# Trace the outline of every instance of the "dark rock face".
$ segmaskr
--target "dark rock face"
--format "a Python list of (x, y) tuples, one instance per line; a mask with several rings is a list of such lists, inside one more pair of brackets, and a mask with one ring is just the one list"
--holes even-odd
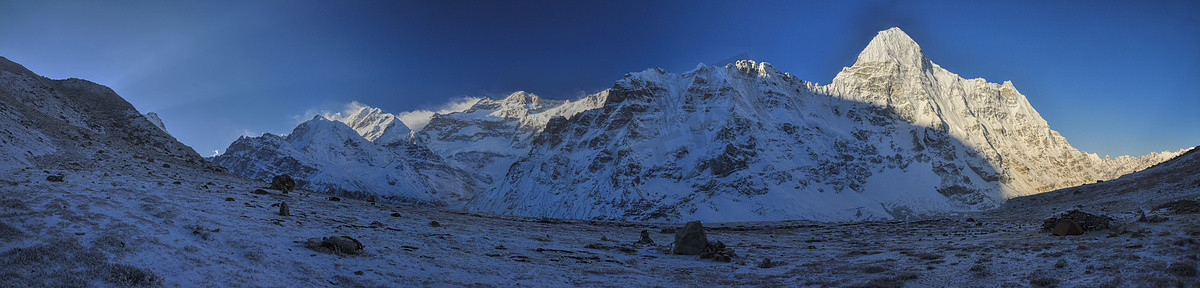
[(693, 221), (687, 223), (683, 228), (676, 231), (673, 254), (685, 255), (698, 255), (706, 250), (708, 245), (708, 241), (700, 221)]
[(294, 180), (287, 174), (278, 175), (273, 178), (269, 189), (279, 190), (285, 193), (289, 192), (294, 191), (296, 184)]
[(327, 253), (356, 255), (363, 253), (364, 245), (355, 239), (348, 236), (334, 236), (330, 237), (324, 237), (320, 239), (314, 238), (309, 239), (304, 243), (305, 247), (314, 250)]
[(1078, 235), (1084, 234), (1083, 228), (1079, 224), (1074, 221), (1067, 219), (1065, 219), (1058, 222), (1052, 230), (1052, 234), (1057, 236)]
[(1097, 215), (1084, 212), (1077, 210), (1072, 210), (1055, 217), (1048, 218), (1043, 221), (1043, 230), (1054, 230), (1062, 220), (1070, 220), (1076, 223), (1081, 227), (1083, 231), (1096, 231), (1106, 229), (1110, 227), (1114, 220), (1110, 217), (1103, 215)]

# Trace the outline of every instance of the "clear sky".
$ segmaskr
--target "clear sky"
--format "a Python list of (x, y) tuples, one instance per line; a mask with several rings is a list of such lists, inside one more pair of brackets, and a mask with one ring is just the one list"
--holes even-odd
[(959, 3), (983, 1), (620, 1), (471, 2), (447, 1), (78, 1), (0, 0), (0, 54), (50, 78), (83, 78), (109, 86), (141, 110), (158, 112), (170, 132), (205, 156), (222, 149), (242, 134), (285, 133), (312, 111), (337, 110), (352, 100), (393, 112), (434, 108), (463, 97), (500, 96), (522, 89), (552, 99), (569, 99), (608, 88), (625, 73), (656, 67), (683, 73), (702, 62), (711, 64), (742, 53), (809, 81), (827, 84), (842, 67), (850, 65), (876, 32), (897, 25), (915, 39), (932, 61), (966, 78), (982, 77), (997, 83), (1010, 79), (1049, 123), (1079, 149), (1104, 155), (1140, 154), (1200, 145), (1200, 1), (996, 1), (1001, 3)]

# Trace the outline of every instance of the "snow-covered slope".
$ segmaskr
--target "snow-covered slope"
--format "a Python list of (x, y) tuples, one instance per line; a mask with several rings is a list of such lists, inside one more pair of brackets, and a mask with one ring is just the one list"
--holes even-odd
[(454, 205), (472, 197), (477, 186), (474, 175), (445, 164), (439, 156), (420, 146), (407, 143), (398, 143), (386, 147), (369, 141), (345, 123), (317, 117), (301, 124), (286, 136), (267, 134), (257, 137), (241, 137), (228, 147), (225, 153), (214, 158), (214, 162), (228, 168), (234, 173), (250, 178), (268, 180), (277, 175), (288, 174), (298, 180), (297, 186), (309, 190), (363, 197), (376, 195), (402, 202), (410, 202), (439, 205)]

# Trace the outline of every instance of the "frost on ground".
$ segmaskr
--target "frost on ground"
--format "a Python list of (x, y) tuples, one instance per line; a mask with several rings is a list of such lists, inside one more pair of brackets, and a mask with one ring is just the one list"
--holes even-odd
[[(1036, 198), (1018, 198), (996, 211), (906, 222), (827, 223), (790, 221), (774, 222), (705, 223), (709, 241), (722, 241), (737, 254), (727, 263), (668, 253), (675, 234), (665, 233), (681, 223), (604, 222), (499, 216), (344, 199), (332, 202), (328, 196), (305, 191), (252, 193), (268, 183), (130, 156), (22, 169), (0, 185), (0, 274), (13, 286), (270, 286), (293, 287), (331, 286), (370, 287), (455, 286), (580, 286), (617, 287), (734, 285), (739, 286), (851, 286), (874, 287), (925, 286), (1158, 286), (1196, 286), (1196, 268), (1200, 253), (1200, 214), (1176, 214), (1158, 205), (1178, 199), (1195, 199), (1200, 193), (1200, 179), (1194, 174), (1163, 174), (1153, 169), (1112, 181), (1049, 193)], [(1079, 206), (1117, 218), (1114, 228), (1061, 238), (1041, 230), (1042, 218)], [(307, 239), (347, 235), (363, 244), (360, 255), (305, 249)], [(278, 215), (280, 202), (288, 203), (291, 216)], [(655, 244), (639, 244), (644, 229)], [(1128, 182), (1158, 183), (1130, 190)], [(47, 175), (65, 175), (63, 182), (48, 182)], [(1145, 177), (1167, 177), (1176, 181), (1146, 181)], [(1130, 198), (1107, 201), (1109, 194)]]

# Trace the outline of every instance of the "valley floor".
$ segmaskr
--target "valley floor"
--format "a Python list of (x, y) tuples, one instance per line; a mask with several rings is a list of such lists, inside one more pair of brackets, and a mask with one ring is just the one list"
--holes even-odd
[[(1063, 237), (1040, 231), (1041, 220), (1052, 211), (1073, 208), (1073, 202), (1023, 202), (990, 212), (916, 221), (846, 223), (782, 222), (705, 224), (709, 239), (723, 241), (738, 254), (731, 264), (666, 253), (674, 235), (659, 232), (675, 223), (625, 223), (509, 217), (350, 200), (332, 201), (325, 195), (305, 192), (256, 194), (250, 192), (268, 185), (225, 174), (204, 173), (135, 159), (101, 165), (74, 164), (19, 171), (0, 183), (0, 279), (0, 287), (138, 286), (231, 287), (400, 287), (435, 286), (506, 287), (518, 286), (641, 287), (754, 286), (777, 287), (903, 287), (1011, 287), (1028, 286), (1153, 287), (1197, 287), (1196, 264), (1200, 259), (1200, 215), (1150, 211), (1170, 219), (1161, 223), (1137, 222), (1131, 206), (1110, 212), (1121, 228)], [(307, 239), (337, 235), (351, 236), (365, 245), (364, 254), (343, 256), (309, 250), (301, 244)], [(633, 244), (648, 229), (656, 245)], [(294, 216), (278, 216), (278, 202), (287, 202)], [(46, 175), (65, 174), (65, 182), (47, 182)], [(1191, 198), (1200, 194), (1200, 187), (1180, 193)], [(767, 258), (777, 265), (760, 265)]]

